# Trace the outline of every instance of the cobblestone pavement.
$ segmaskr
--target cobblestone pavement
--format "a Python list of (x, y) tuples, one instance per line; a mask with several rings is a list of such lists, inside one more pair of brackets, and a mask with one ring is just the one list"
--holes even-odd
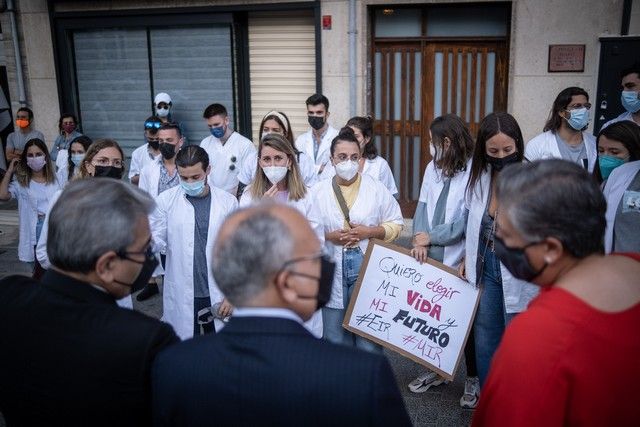
[[(433, 388), (422, 394), (415, 394), (408, 391), (407, 384), (424, 371), (421, 366), (391, 351), (385, 351), (392, 366), (407, 409), (415, 426), (466, 426), (470, 424), (473, 411), (462, 409), (459, 405), (459, 400), (464, 390), (464, 363), (460, 363), (460, 368), (453, 382)], [(18, 261), (17, 257), (18, 235), (18, 220), (15, 203), (0, 204), (0, 277), (12, 274), (30, 274), (30, 266)], [(134, 297), (134, 308), (156, 318), (160, 317), (162, 313), (162, 299), (159, 294), (142, 303), (138, 303)], [(412, 227), (409, 220), (405, 231), (397, 243), (404, 246), (409, 246), (409, 233)], [(6, 426), (0, 413), (0, 427)]]

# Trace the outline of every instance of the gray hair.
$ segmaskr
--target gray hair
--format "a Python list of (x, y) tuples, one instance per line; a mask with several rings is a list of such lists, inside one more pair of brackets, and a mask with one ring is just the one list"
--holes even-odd
[(88, 178), (69, 182), (50, 212), (47, 240), (47, 251), (52, 265), (66, 271), (88, 273), (93, 270), (99, 257), (109, 251), (124, 251), (134, 240), (137, 221), (141, 216), (146, 218), (156, 205), (150, 196), (130, 184), (118, 180), (106, 178)]
[(605, 226), (606, 201), (596, 182), (584, 169), (573, 163), (558, 159), (549, 159), (507, 166), (499, 175), (496, 194), (499, 201), (499, 209), (502, 214), (506, 213), (517, 232), (528, 242), (540, 241), (546, 237), (554, 237), (561, 241), (565, 250), (575, 257), (582, 258), (595, 253), (604, 253), (603, 243)]
[(292, 255), (294, 247), (294, 241), (290, 231), (285, 223), (266, 208), (256, 206), (237, 211), (228, 218), (253, 210), (230, 234), (224, 241), (218, 241), (214, 249), (213, 262), (213, 275), (218, 286), (227, 299), (235, 306), (241, 306), (264, 290), (272, 276), (280, 270), (285, 262), (289, 260)]

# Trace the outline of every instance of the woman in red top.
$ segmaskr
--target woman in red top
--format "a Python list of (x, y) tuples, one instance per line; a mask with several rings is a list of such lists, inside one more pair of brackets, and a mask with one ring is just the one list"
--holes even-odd
[(508, 167), (501, 174), (497, 190), (501, 211), (497, 218), (495, 253), (514, 276), (537, 284), (543, 288), (538, 298), (510, 324), (495, 356), (473, 420), (473, 426), (543, 426), (572, 425), (576, 426), (639, 425), (640, 377), (640, 254), (602, 255), (606, 203), (596, 184), (581, 167), (562, 160), (544, 160)]

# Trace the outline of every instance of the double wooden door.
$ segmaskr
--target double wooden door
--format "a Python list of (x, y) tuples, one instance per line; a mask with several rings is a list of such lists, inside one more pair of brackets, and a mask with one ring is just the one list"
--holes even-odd
[(389, 162), (398, 186), (400, 203), (404, 217), (413, 217), (419, 195), (424, 170), (429, 160), (429, 125), (434, 118), (447, 113), (457, 114), (467, 123), (474, 138), (481, 120), (489, 112), (506, 110), (507, 99), (508, 49), (506, 41), (433, 41), (419, 40), (404, 42), (374, 42), (373, 96), (374, 126), (374, 139), (382, 156)]

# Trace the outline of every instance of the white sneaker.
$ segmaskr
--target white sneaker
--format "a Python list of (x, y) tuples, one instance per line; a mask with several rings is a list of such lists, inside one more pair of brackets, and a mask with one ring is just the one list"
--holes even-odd
[(416, 393), (421, 393), (426, 392), (429, 388), (437, 386), (447, 381), (436, 373), (437, 372), (428, 371), (423, 374), (419, 376), (408, 385), (409, 391)]
[(475, 409), (477, 405), (480, 394), (480, 388), (479, 381), (478, 377), (467, 377), (465, 381), (465, 386), (464, 393), (460, 400), (460, 407), (470, 409)]

